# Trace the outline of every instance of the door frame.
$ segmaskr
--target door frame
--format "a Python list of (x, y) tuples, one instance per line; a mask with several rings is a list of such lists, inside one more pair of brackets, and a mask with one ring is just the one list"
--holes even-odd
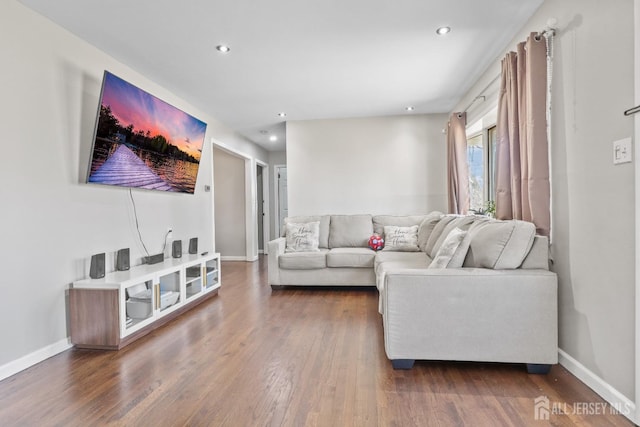
[[(637, 258), (640, 253), (640, 173), (638, 169), (638, 163), (640, 160), (640, 113), (634, 115), (634, 141), (633, 146), (635, 189), (635, 253), (636, 251), (635, 262), (635, 400), (635, 412), (632, 421), (636, 424), (640, 422), (640, 259)], [(640, 0), (634, 0), (634, 68), (634, 83), (635, 88), (634, 97), (635, 105), (640, 105)]]
[[(256, 179), (256, 160), (252, 157), (218, 140), (211, 138), (212, 152), (214, 147), (244, 160), (245, 184), (245, 255), (244, 260), (252, 262), (258, 260), (257, 237), (257, 213), (256, 194), (257, 190)], [(214, 168), (212, 163), (212, 179), (215, 195), (215, 189)], [(213, 205), (213, 211), (215, 215), (215, 196), (212, 201)], [(227, 258), (227, 260), (242, 260), (240, 259), (235, 259)], [(216, 220), (214, 216), (211, 220)], [(215, 221), (213, 227), (215, 230)]]

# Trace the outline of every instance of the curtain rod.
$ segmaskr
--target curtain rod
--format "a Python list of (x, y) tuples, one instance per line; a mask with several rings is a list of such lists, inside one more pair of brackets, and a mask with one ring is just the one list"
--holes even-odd
[(544, 31), (539, 32), (535, 37), (534, 35), (535, 40), (537, 41), (541, 40), (542, 37), (546, 37), (549, 36), (554, 37), (556, 34), (556, 29), (552, 27), (548, 27), (543, 30)]
[[(482, 101), (486, 101), (486, 96), (482, 95), (502, 76), (500, 72), (482, 91), (480, 91), (479, 95), (474, 98), (461, 113), (458, 113), (458, 117), (460, 118), (462, 114), (466, 113), (475, 103), (477, 100), (482, 99)], [(550, 19), (548, 23), (546, 28), (535, 36), (538, 41), (542, 38), (541, 37), (555, 36), (557, 30), (551, 26), (556, 24), (555, 19)]]
[(478, 100), (482, 98), (482, 102), (486, 100), (486, 96), (482, 95), (501, 77), (501, 74), (498, 74), (497, 76), (493, 78), (489, 84), (481, 91), (480, 91), (479, 95), (474, 98), (473, 99), (465, 109), (460, 113), (457, 114), (460, 118), (462, 114), (467, 112), (472, 105)]

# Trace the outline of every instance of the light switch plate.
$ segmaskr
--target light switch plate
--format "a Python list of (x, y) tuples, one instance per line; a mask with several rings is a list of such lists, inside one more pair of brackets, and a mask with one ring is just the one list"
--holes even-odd
[(619, 140), (613, 142), (613, 163), (618, 164), (632, 162), (632, 138), (627, 138)]

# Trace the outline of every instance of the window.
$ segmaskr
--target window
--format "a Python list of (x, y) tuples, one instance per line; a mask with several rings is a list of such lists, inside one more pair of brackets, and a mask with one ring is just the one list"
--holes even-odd
[(467, 139), (467, 153), (469, 172), (470, 210), (477, 212), (485, 212), (488, 207), (494, 203), (496, 191), (495, 186), (496, 133), (496, 125), (487, 128)]
[(488, 167), (487, 184), (488, 194), (487, 201), (495, 202), (496, 198), (496, 190), (495, 186), (496, 182), (496, 152), (497, 138), (496, 125), (487, 130), (488, 140), (489, 153), (488, 162)]
[(485, 162), (484, 158), (483, 133), (471, 137), (467, 141), (467, 155), (469, 171), (469, 175), (470, 209), (474, 211), (482, 210), (485, 203), (484, 193), (485, 179)]

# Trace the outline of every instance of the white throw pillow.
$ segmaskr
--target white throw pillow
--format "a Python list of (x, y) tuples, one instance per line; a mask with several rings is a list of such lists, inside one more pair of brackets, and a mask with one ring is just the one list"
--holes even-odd
[(285, 234), (286, 242), (285, 252), (315, 252), (319, 251), (319, 233), (320, 221), (314, 221), (316, 222), (300, 223), (285, 223), (286, 230)]
[(384, 235), (385, 245), (382, 251), (391, 251), (414, 252), (419, 251), (418, 242), (418, 225), (406, 227), (392, 226), (384, 226)]
[(468, 232), (455, 227), (451, 232), (449, 232), (443, 243), (442, 243), (429, 267), (430, 268), (458, 268), (462, 266), (468, 247), (468, 239), (464, 245), (466, 233)]

